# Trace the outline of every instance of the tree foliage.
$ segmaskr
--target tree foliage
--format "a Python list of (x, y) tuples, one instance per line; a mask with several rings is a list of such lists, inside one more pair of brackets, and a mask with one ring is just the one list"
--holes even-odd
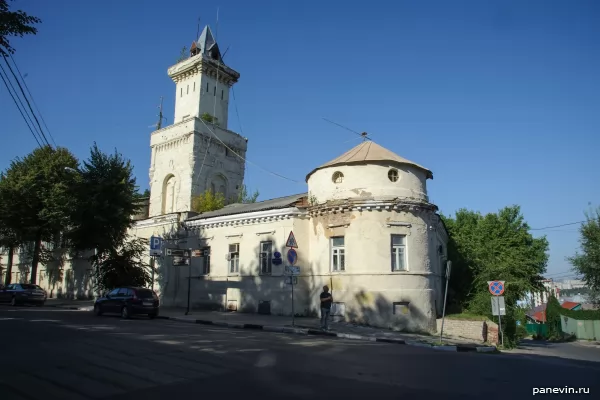
[(6, 230), (10, 231), (19, 243), (33, 243), (31, 263), (31, 282), (36, 283), (38, 264), (42, 255), (42, 241), (53, 241), (57, 233), (64, 229), (69, 224), (72, 213), (76, 205), (76, 200), (72, 194), (72, 188), (68, 175), (65, 171), (65, 167), (76, 168), (78, 163), (77, 159), (65, 148), (52, 148), (48, 146), (36, 149), (24, 158), (18, 158), (13, 161), (6, 172), (2, 184), (3, 195), (12, 201), (8, 207), (3, 206), (2, 219)]
[(581, 225), (579, 232), (580, 236), (579, 241), (581, 249), (573, 256), (567, 258), (577, 273), (582, 275), (584, 280), (589, 287), (591, 300), (596, 303), (600, 302), (599, 293), (600, 295), (600, 208), (586, 214), (586, 222)]
[(144, 256), (148, 249), (148, 240), (141, 238), (134, 238), (128, 237), (119, 248), (114, 248), (107, 251), (103, 257), (97, 260), (94, 274), (97, 289), (102, 293), (117, 287), (124, 286), (132, 286), (145, 287), (151, 284), (150, 265), (143, 261)]
[(7, 56), (10, 54), (14, 54), (15, 50), (11, 45), (8, 38), (11, 37), (22, 37), (25, 35), (31, 34), (35, 35), (37, 33), (37, 29), (31, 25), (41, 23), (41, 21), (38, 17), (31, 16), (20, 10), (12, 11), (9, 10), (9, 5), (7, 0), (0, 0), (0, 55)]
[(102, 152), (95, 143), (91, 149), (89, 159), (83, 162), (83, 166), (77, 174), (75, 196), (77, 200), (77, 206), (72, 216), (72, 225), (67, 237), (73, 249), (80, 251), (95, 249), (98, 257), (102, 258), (124, 244), (128, 230), (133, 224), (132, 215), (139, 211), (138, 193), (131, 163), (116, 151), (110, 155)]
[(260, 195), (258, 190), (257, 190), (251, 194), (249, 192), (246, 186), (247, 185), (242, 185), (242, 187), (238, 195), (237, 202), (238, 203), (245, 203), (243, 204), (251, 203), (255, 203)]
[(222, 208), (226, 205), (226, 201), (224, 195), (220, 192), (214, 193), (212, 190), (208, 189), (206, 191), (192, 198), (192, 211), (199, 213), (202, 213), (217, 210)]
[(503, 319), (503, 330), (506, 338), (513, 341), (516, 336), (517, 300), (522, 299), (528, 292), (542, 290), (542, 275), (545, 271), (548, 259), (548, 242), (545, 237), (533, 238), (518, 206), (504, 207), (498, 212), (485, 215), (464, 209), (459, 210), (453, 218), (443, 217), (449, 232), (448, 257), (453, 263), (452, 274), (449, 284), (449, 303), (455, 308), (460, 308), (476, 314), (491, 316), (491, 303), (487, 281), (504, 280), (506, 287), (504, 295), (508, 314)]

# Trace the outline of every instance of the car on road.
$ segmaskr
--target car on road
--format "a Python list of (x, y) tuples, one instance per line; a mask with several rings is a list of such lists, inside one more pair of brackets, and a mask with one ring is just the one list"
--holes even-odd
[(33, 304), (39, 306), (43, 306), (47, 298), (47, 294), (45, 290), (38, 285), (23, 283), (13, 283), (0, 288), (0, 303), (9, 303), (14, 306), (22, 304)]
[(153, 290), (147, 288), (135, 287), (120, 287), (112, 290), (95, 301), (93, 310), (95, 315), (99, 316), (106, 313), (118, 313), (124, 318), (129, 318), (135, 315), (146, 315), (151, 319), (156, 317), (159, 313), (159, 298)]

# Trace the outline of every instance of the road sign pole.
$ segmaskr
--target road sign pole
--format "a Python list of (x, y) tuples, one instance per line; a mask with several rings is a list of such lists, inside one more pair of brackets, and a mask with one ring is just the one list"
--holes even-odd
[(496, 296), (497, 305), (499, 322), (499, 334), (501, 342), (502, 347), (503, 345), (503, 337), (501, 320), (500, 301), (498, 296)]
[[(191, 258), (188, 259), (189, 264), (188, 275), (188, 282), (187, 301), (187, 309), (185, 315), (189, 315), (190, 313), (190, 303), (191, 287), (192, 267), (191, 262)], [(193, 249), (190, 249), (190, 257), (191, 255), (191, 250)]]
[(295, 325), (295, 315), (294, 296), (294, 280), (295, 276), (291, 275), (290, 277), (292, 290), (291, 296), (292, 304), (292, 327), (296, 326)]
[(447, 261), (446, 274), (445, 291), (443, 307), (443, 311), (441, 328), (440, 333), (440, 343), (443, 343), (443, 333), (445, 318), (446, 303), (447, 301), (448, 285), (449, 281), (452, 262), (451, 261)]
[(155, 272), (155, 256), (152, 256), (150, 260), (150, 264), (152, 272), (151, 281), (151, 289), (154, 290)]

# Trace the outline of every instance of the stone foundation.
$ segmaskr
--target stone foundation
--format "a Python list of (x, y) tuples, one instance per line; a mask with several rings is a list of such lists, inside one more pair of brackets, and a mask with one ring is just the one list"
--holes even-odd
[[(472, 340), (478, 343), (485, 343), (498, 344), (498, 325), (490, 321), (478, 321), (446, 318), (444, 322), (444, 335), (460, 338)], [(437, 320), (437, 332), (439, 333), (441, 329), (442, 320), (441, 318)]]

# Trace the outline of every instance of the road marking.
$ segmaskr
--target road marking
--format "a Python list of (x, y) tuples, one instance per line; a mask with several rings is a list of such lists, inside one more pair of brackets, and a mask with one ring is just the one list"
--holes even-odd
[(0, 318), (0, 321), (5, 320), (21, 320), (24, 318), (14, 318), (6, 317), (4, 318)]
[(256, 352), (265, 351), (265, 349), (239, 349), (241, 350), (237, 350), (237, 352)]
[(43, 319), (40, 319), (36, 320), (31, 320), (28, 322), (61, 322), (63, 321), (59, 320)]

